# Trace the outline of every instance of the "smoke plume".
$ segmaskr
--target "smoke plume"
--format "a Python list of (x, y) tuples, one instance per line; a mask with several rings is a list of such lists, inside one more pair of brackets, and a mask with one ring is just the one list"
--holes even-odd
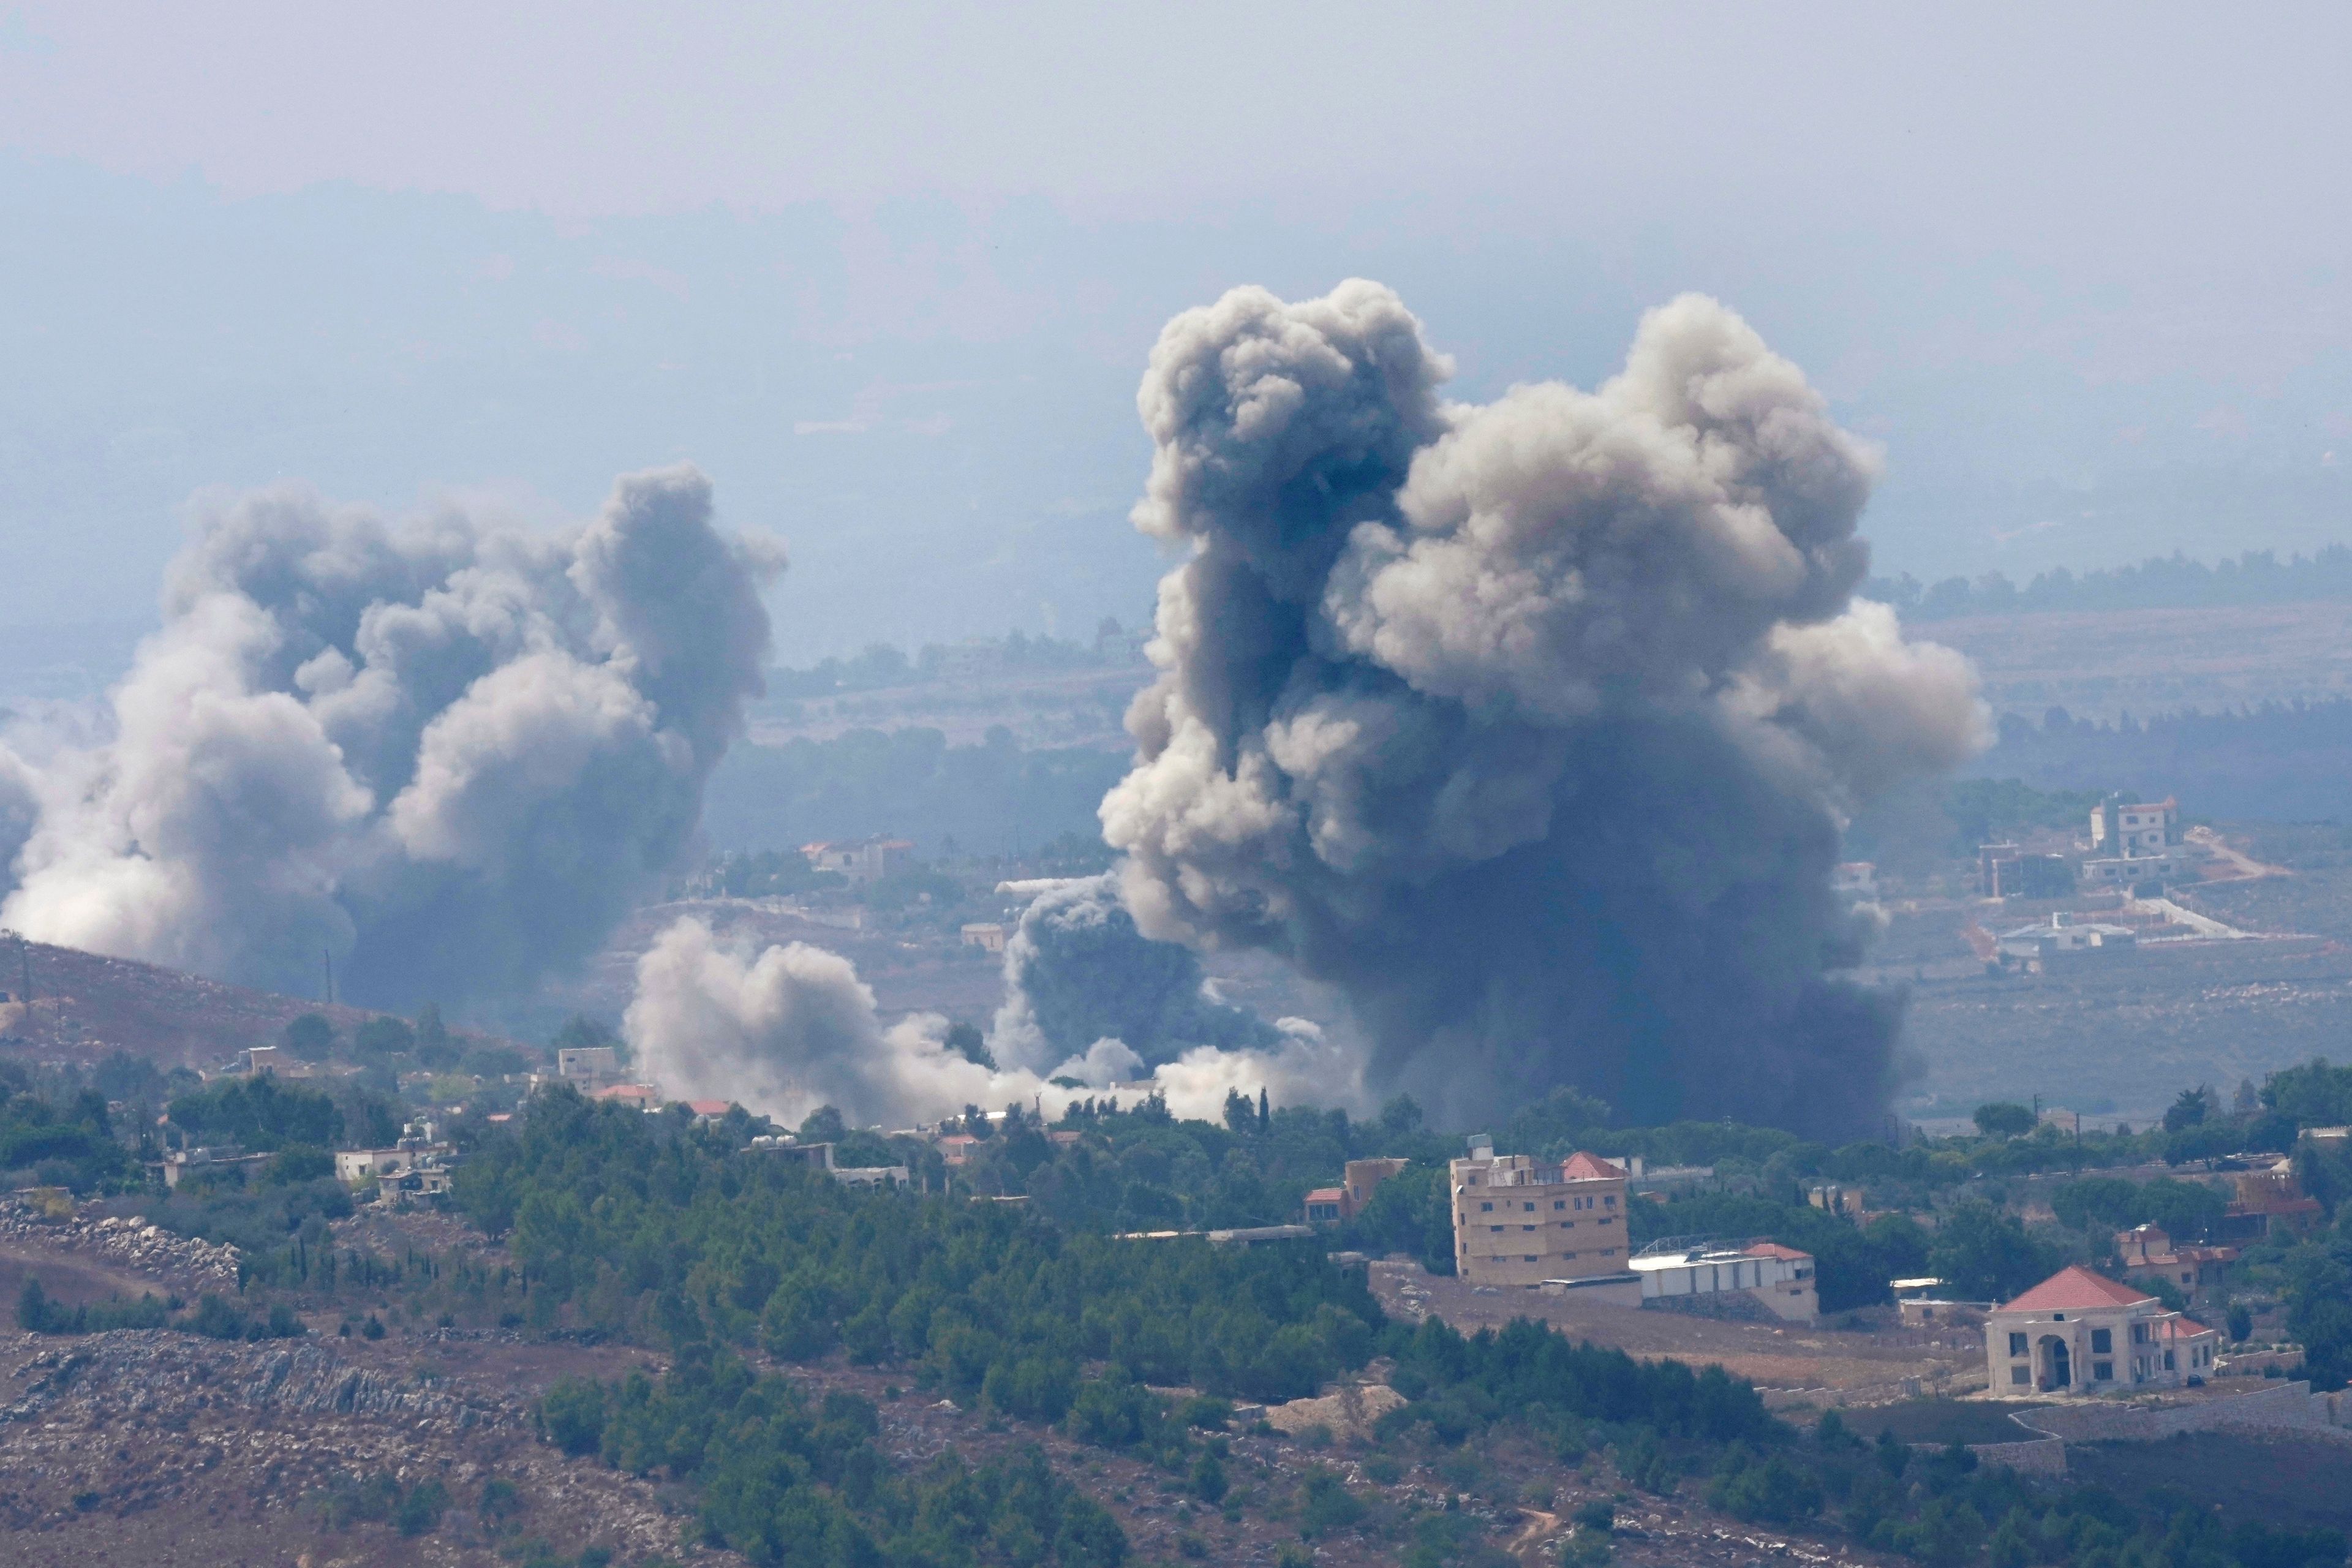
[(36, 778), (31, 769), (5, 745), (0, 745), (0, 901), (16, 889), (17, 861), (38, 820), (38, 804)]
[(990, 1045), (998, 1060), (1043, 1070), (1087, 1052), (1098, 1040), (1116, 1040), (1133, 1054), (1139, 1070), (1173, 1061), (1195, 1046), (1236, 1048), (1272, 1047), (1281, 1037), (1255, 1014), (1217, 1001), (1209, 991), (1197, 956), (1181, 945), (1145, 939), (1118, 899), (1115, 876), (1074, 880), (1043, 893), (1029, 905), (1006, 948), (1003, 970), (1006, 997), (991, 1032)]
[(1984, 713), (1964, 659), (1902, 638), (1890, 610), (1851, 599), (1868, 558), (1855, 530), (1875, 465), (1796, 371), (1721, 304), (1685, 296), (1643, 319), (1622, 372), (1591, 394), (1554, 383), (1519, 386), (1483, 407), (1440, 400), (1451, 367), (1391, 291), (1359, 279), (1302, 304), (1245, 288), (1170, 322), (1154, 351), (1138, 403), (1156, 449), (1136, 525), (1191, 553), (1161, 584), (1153, 656), (1162, 673), (1129, 710), (1139, 760), (1101, 806), (1108, 841), (1126, 853), (1121, 892), (1143, 935), (1194, 947), (1262, 947), (1341, 987), (1372, 1041), (1371, 1079), (1457, 1121), (1495, 1114), (1556, 1084), (1578, 1084), (1640, 1119), (1727, 1115), (1829, 1133), (1870, 1122), (1889, 1090), (1899, 1002), (1837, 977), (1858, 955), (1861, 928), (1828, 889), (1845, 814), (1898, 779), (1950, 766), (1983, 742)]
[(886, 1026), (847, 958), (802, 943), (761, 949), (716, 936), (705, 921), (684, 916), (667, 927), (638, 962), (634, 996), (622, 1026), (647, 1076), (675, 1097), (731, 1100), (793, 1126), (824, 1104), (837, 1107), (852, 1124), (898, 1127), (955, 1116), (972, 1104), (993, 1110), (1016, 1102), (1055, 1117), (1073, 1100), (1104, 1095), (1129, 1105), (1155, 1092), (1179, 1115), (1215, 1118), (1229, 1093), (1267, 1090), (1278, 1100), (1362, 1105), (1360, 1073), (1349, 1054), (1328, 1045), (1312, 1026), (1294, 1020), (1264, 1031), (1261, 1047), (1231, 1050), (1199, 1045), (1151, 1068), (1116, 1037), (1098, 1037), (1046, 1073), (1014, 1065), (995, 1068), (975, 1064), (946, 1045), (947, 1019), (919, 1013)]
[(210, 514), (168, 577), (163, 622), (112, 697), (113, 736), (103, 747), (43, 768), (38, 815), (0, 919), (37, 938), (286, 990), (310, 990), (330, 951), (348, 997), (385, 1005), (514, 991), (591, 952), (673, 861), (696, 825), (702, 788), (758, 690), (770, 631), (758, 588), (783, 563), (772, 542), (721, 535), (703, 476), (678, 467), (622, 478), (594, 520), (567, 533), (538, 534), (451, 509), (398, 522), (284, 485), (247, 495)]

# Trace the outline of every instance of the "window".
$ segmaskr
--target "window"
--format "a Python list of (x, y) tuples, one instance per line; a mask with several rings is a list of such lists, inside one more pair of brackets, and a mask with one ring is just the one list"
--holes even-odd
[(2114, 1381), (2114, 1363), (2110, 1361), (2098, 1361), (2094, 1363), (2094, 1381)]
[(1616, 1256), (1617, 1249), (1613, 1247), (1602, 1248), (1600, 1254), (1604, 1257), (1612, 1257)]
[(2053, 1312), (2052, 1315), (2052, 1321), (2066, 1321), (2064, 1312)]
[(1531, 1202), (1528, 1202), (1523, 1205), (1523, 1212), (1535, 1212), (1535, 1204)]
[(1492, 1212), (1494, 1206), (1492, 1202), (1484, 1202), (1481, 1205), (1482, 1212)]
[(1536, 1255), (1525, 1255), (1523, 1261), (1530, 1263), (1536, 1262), (1538, 1259)]
[(1556, 1211), (1563, 1210), (1567, 1207), (1564, 1200), (1554, 1200), (1552, 1208)]
[(2029, 1336), (2023, 1332), (2010, 1332), (2009, 1337), (2009, 1352), (2011, 1357), (2021, 1357), (2028, 1354), (2029, 1345)]
[(2164, 1352), (2164, 1370), (2172, 1371), (2178, 1370), (2176, 1363), (2176, 1352), (2168, 1350)]
[(1522, 1232), (1533, 1232), (1538, 1228), (1534, 1226), (1521, 1226)]
[[(2146, 1343), (2147, 1324), (2135, 1322), (2132, 1326), (2132, 1342), (2136, 1344)], [(2095, 1348), (2105, 1348), (2099, 1342), (2106, 1337), (2106, 1331), (2102, 1330), (2094, 1331)]]
[(2031, 1382), (2031, 1372), (2028, 1366), (2020, 1365), (2011, 1368), (2011, 1382), (2012, 1385), (2025, 1385)]
[(1606, 1206), (1613, 1209), (1616, 1205), (1617, 1201), (1614, 1195), (1605, 1197), (1604, 1202)]
[(1575, 1225), (1574, 1220), (1561, 1222), (1561, 1228), (1564, 1230), (1573, 1229)]
[(1572, 1260), (1576, 1258), (1578, 1254), (1572, 1251), (1562, 1253), (1563, 1260)]
[(1613, 1223), (1613, 1216), (1603, 1215), (1598, 1223), (1603, 1226), (1608, 1226)]
[(1490, 1233), (1495, 1234), (1500, 1234), (1504, 1231), (1505, 1227), (1497, 1225), (1490, 1226)]
[[(2111, 1353), (2113, 1348), (2111, 1330), (2105, 1328), (2094, 1328), (2090, 1336), (2092, 1352), (2098, 1354)], [(2140, 1336), (2136, 1331), (2134, 1342), (2138, 1342)]]

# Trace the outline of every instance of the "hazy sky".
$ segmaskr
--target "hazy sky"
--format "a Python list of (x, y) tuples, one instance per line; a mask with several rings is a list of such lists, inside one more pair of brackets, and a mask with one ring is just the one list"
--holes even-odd
[(1882, 566), (1927, 575), (2352, 541), (2352, 295), (2344, 173), (2352, 12), (2326, 8), (1894, 6), (626, 6), (0, 4), (0, 628), (144, 615), (194, 490), (299, 475), (337, 496), (406, 507), (436, 491), (493, 492), (549, 516), (593, 505), (616, 470), (690, 456), (710, 470), (728, 516), (784, 535), (795, 566), (775, 593), (784, 657), (1021, 627), (1075, 632), (1142, 614), (1160, 563), (1124, 522), (1146, 456), (1132, 393), (1160, 321), (1239, 281), (1300, 296), (1360, 273), (1398, 287), (1481, 398), (1520, 378), (1607, 374), (1643, 307), (1691, 288), (1721, 295), (1813, 374), (1845, 421), (1885, 445), (1888, 475), (1869, 521)]

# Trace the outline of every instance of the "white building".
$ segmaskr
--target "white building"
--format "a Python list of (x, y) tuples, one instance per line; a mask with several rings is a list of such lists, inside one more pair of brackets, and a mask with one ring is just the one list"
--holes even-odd
[(2211, 1375), (2221, 1341), (2219, 1332), (2164, 1305), (2137, 1288), (2115, 1281), (2080, 1266), (2070, 1266), (2008, 1303), (1997, 1307), (1987, 1316), (1986, 1341), (1990, 1388), (1997, 1394), (2037, 1394), (2078, 1396), (2179, 1387)]
[(2129, 928), (2097, 922), (2067, 921), (2061, 914), (2053, 913), (2047, 923), (2020, 927), (2000, 934), (1997, 946), (2002, 966), (2041, 973), (2054, 966), (2071, 966), (2130, 956), (2137, 952), (2137, 933)]
[(1672, 1304), (1679, 1300), (1722, 1294), (1742, 1293), (1784, 1321), (1811, 1323), (1819, 1315), (1815, 1259), (1811, 1255), (1766, 1240), (1734, 1247), (1707, 1243), (1689, 1244), (1660, 1243), (1633, 1258), (1629, 1267), (1641, 1279), (1642, 1304)]
[(914, 844), (906, 840), (877, 837), (853, 841), (820, 841), (803, 845), (800, 850), (814, 870), (837, 873), (853, 885), (869, 884), (913, 865)]

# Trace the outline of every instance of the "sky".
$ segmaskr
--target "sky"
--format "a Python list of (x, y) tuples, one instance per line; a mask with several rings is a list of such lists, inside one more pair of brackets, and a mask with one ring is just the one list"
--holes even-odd
[(1241, 282), (1301, 298), (1357, 274), (1394, 285), (1459, 364), (1455, 395), (1482, 400), (1521, 380), (1607, 376), (1645, 308), (1698, 289), (1739, 309), (1885, 454), (1868, 523), (1881, 569), (1930, 577), (2352, 541), (2352, 223), (2343, 194), (2352, 13), (2319, 6), (1783, 6), (500, 5), (0, 4), (0, 648), (142, 623), (200, 497), (289, 477), (397, 511), (457, 494), (552, 521), (593, 508), (616, 472), (690, 457), (712, 475), (726, 520), (782, 536), (794, 564), (772, 593), (781, 660), (1006, 631), (1088, 636), (1103, 615), (1138, 623), (1166, 562), (1126, 523), (1148, 457), (1133, 393), (1160, 324)]

